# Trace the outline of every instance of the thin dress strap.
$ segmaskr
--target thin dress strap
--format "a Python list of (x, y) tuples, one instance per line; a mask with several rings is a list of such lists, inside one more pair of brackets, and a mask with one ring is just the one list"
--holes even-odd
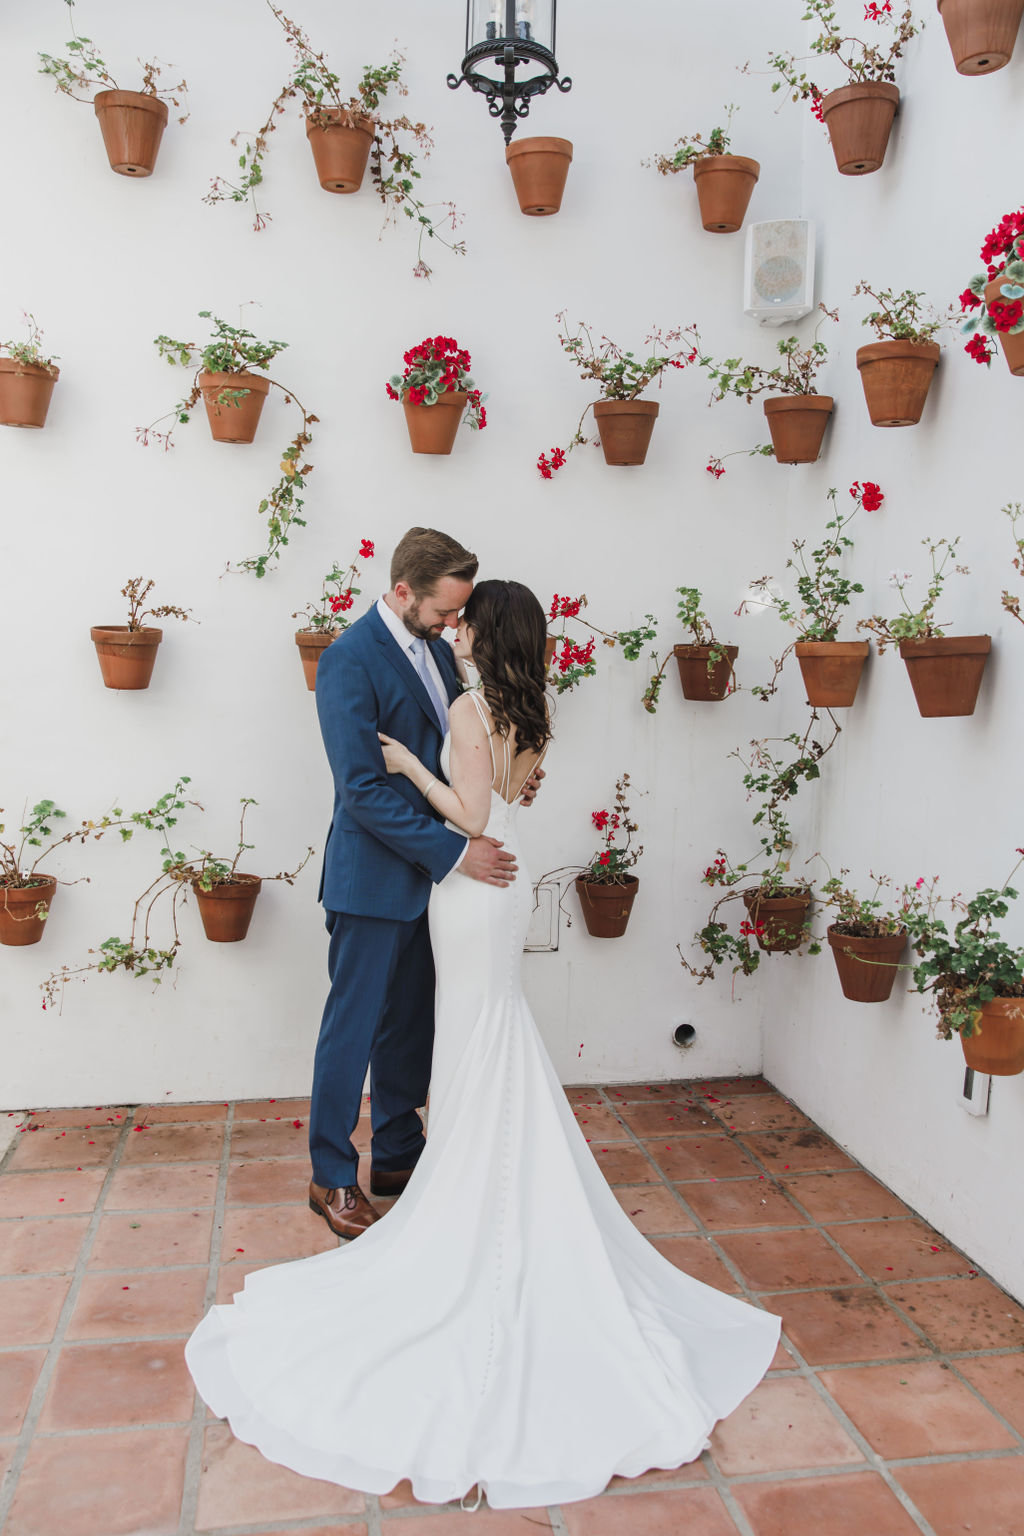
[(502, 737), (503, 755), (503, 768), (500, 786), (494, 784), (497, 768), (493, 745), (493, 738), (496, 732), (490, 712), (483, 703), (476, 690), (467, 690), (487, 731), (492, 767), (492, 786), (506, 804), (514, 804), (520, 797), (533, 774), (540, 766), (546, 754), (547, 743), (521, 784), (515, 796), (509, 799), (508, 792), (511, 786), (511, 773), (512, 759), (510, 743), (507, 737)]
[(492, 787), (496, 771), (496, 764), (493, 745), (493, 732), (491, 723), (488, 717), (488, 713), (475, 690), (469, 690), (467, 695), (471, 698), (479, 717), (486, 730), (492, 765)]

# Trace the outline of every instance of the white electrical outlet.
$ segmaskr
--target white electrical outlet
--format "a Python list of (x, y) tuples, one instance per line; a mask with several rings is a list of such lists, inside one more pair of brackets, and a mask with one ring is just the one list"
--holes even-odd
[(991, 1077), (987, 1074), (976, 1072), (965, 1064), (958, 1094), (958, 1103), (970, 1114), (976, 1116), (984, 1116), (988, 1114)]

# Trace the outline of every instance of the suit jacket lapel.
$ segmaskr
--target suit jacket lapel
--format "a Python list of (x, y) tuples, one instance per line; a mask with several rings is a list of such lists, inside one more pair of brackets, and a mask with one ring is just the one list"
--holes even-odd
[(391, 665), (404, 687), (413, 695), (439, 737), (441, 730), (436, 711), (424, 684), (416, 671), (411, 659), (403, 655), (397, 643), (373, 607), (367, 615), (384, 659)]
[(447, 703), (451, 704), (461, 691), (461, 685), (454, 663), (454, 654), (451, 646), (444, 639), (427, 643), (436, 662), (447, 696)]

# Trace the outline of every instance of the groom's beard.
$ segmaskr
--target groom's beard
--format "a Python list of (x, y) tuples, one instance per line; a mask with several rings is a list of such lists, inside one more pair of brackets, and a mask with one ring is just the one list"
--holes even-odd
[(440, 639), (445, 627), (442, 623), (430, 626), (424, 624), (420, 617), (421, 601), (417, 600), (406, 612), (402, 617), (404, 625), (411, 634), (426, 641)]

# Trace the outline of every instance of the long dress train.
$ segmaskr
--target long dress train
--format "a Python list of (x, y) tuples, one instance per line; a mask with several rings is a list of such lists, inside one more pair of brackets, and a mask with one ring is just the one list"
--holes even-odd
[(481, 1485), (492, 1508), (541, 1506), (594, 1497), (614, 1476), (677, 1466), (698, 1457), (715, 1422), (730, 1413), (764, 1376), (777, 1345), (779, 1319), (693, 1279), (670, 1265), (634, 1227), (605, 1182), (567, 1103), (521, 989), (519, 963), (533, 896), (507, 791), (494, 790), (487, 831), (518, 856), (519, 877), (504, 889), (452, 874), (434, 891), (428, 912), (437, 973), (436, 1026), (427, 1146), (407, 1187), (391, 1211), (350, 1245), (251, 1274), (233, 1304), (213, 1307), (186, 1345), (186, 1360), (203, 1399), (242, 1441), (300, 1473), (380, 1495), (408, 1477), (419, 1501), (448, 1502)]

